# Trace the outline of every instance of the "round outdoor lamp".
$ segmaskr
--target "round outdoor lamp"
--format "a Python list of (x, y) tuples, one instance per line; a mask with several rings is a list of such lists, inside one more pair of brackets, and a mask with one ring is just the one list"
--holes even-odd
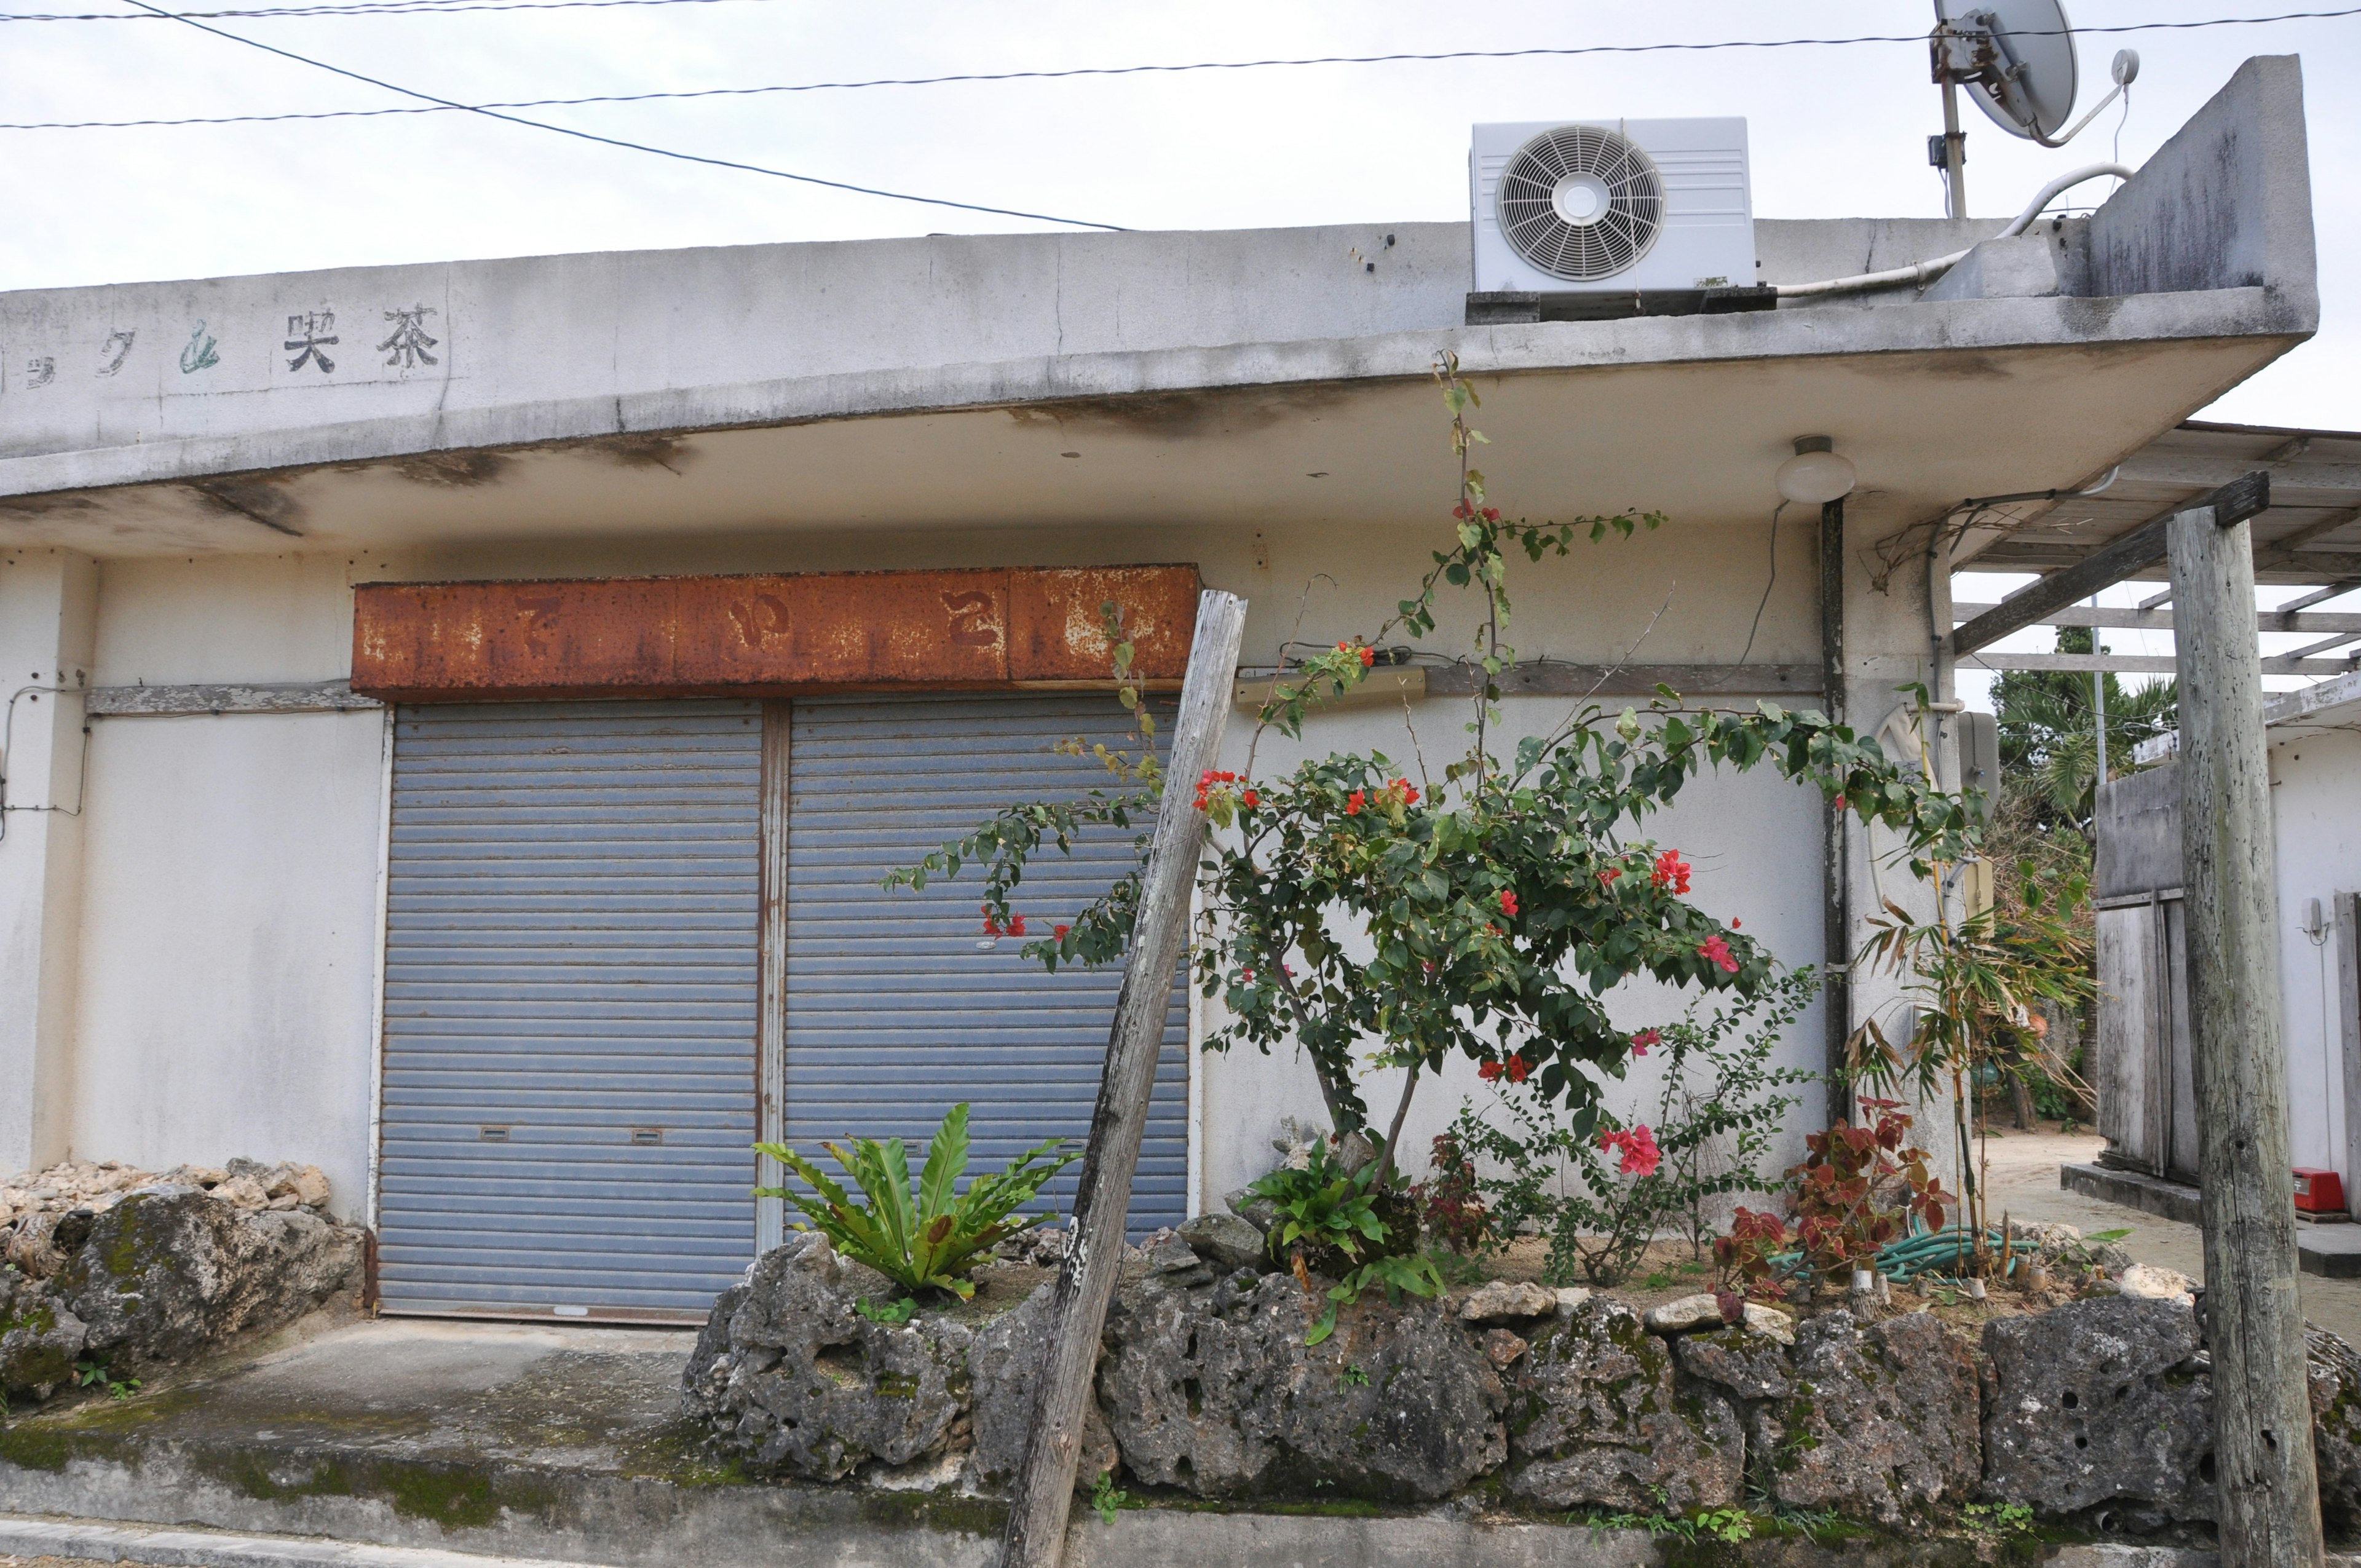
[(1832, 439), (1822, 434), (1795, 438), (1795, 455), (1780, 465), (1773, 478), (1778, 493), (1787, 501), (1801, 505), (1822, 505), (1840, 499), (1854, 488), (1857, 477), (1855, 467), (1848, 459), (1834, 453)]

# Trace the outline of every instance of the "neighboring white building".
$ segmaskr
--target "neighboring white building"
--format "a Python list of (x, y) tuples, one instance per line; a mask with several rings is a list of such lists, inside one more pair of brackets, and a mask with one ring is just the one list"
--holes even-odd
[[(1455, 483), (1432, 364), (1448, 352), (1480, 386), (1494, 497), (1532, 518), (1660, 509), (1668, 526), (1520, 573), (1513, 730), (1553, 724), (1609, 666), (1609, 700), (1665, 672), (1721, 701), (1839, 702), (1857, 726), (1879, 728), (1912, 682), (1948, 696), (1949, 570), (1994, 533), (1925, 543), (1958, 499), (2089, 484), (2313, 332), (2318, 313), (2298, 69), (2257, 59), (2097, 213), (1993, 244), (1934, 289), (1788, 302), (1773, 312), (1470, 326), (1470, 231), (1459, 223), (1206, 233), (959, 237), (540, 258), (0, 295), (0, 674), (8, 675), (0, 870), (0, 1169), (75, 1155), (161, 1166), (239, 1154), (319, 1162), (342, 1210), (379, 1226), (388, 1310), (684, 1315), (780, 1221), (745, 1198), (756, 1132), (925, 1131), (953, 1098), (978, 1102), (988, 1154), (1086, 1118), (1106, 982), (1040, 983), (978, 938), (971, 882), (896, 904), (874, 879), (1004, 798), (1060, 783), (1047, 740), (1113, 709), (1093, 676), (1094, 573), (1162, 565), (1250, 599), (1248, 663), (1375, 627), (1427, 564)], [(1825, 872), (1827, 814), (1812, 791), (1763, 777), (1706, 779), (1654, 828), (1698, 867), (1697, 896), (1804, 965), (1875, 906), (1857, 831)], [(1205, 1022), (1179, 1005), (1140, 1212), (1178, 1216), (1259, 1173), (1279, 1121), (1319, 1107), (1301, 1063), (1191, 1052)], [(1757, 221), (1761, 280), (1794, 283), (1911, 262), (1978, 242), (1995, 223)], [(1424, 697), (1317, 719), (1303, 747), (1454, 748), (1465, 713), (1431, 662)], [(1803, 434), (1830, 435), (1861, 483), (1829, 518), (1773, 513), (1773, 473)], [(350, 688), (381, 624), (409, 627), (450, 678), (376, 701)], [(1788, 1043), (1806, 1066), (1884, 992), (1867, 983)], [(1422, 1102), (1417, 1147), (1453, 1113), (1458, 1080)], [(1428, 648), (1455, 658), (1473, 629), (1462, 604)], [(1619, 1003), (1637, 1027), (1665, 1001), (1638, 987)], [(850, 641), (797, 641), (805, 607)], [(809, 573), (935, 573), (815, 585)], [(1299, 749), (1267, 742), (1257, 768), (1283, 769)]]
[[(2298, 1167), (2337, 1171), (2352, 1212), (2361, 1215), (2361, 674), (2349, 674), (2271, 698), (2265, 708), (2279, 912), (2280, 980), (2293, 1158)], [(2098, 807), (2098, 890), (2101, 990), (2094, 1081), (2110, 1163), (2191, 1184), (2197, 1178), (2197, 1117), (2190, 1058), (2185, 940), (2181, 928), (2180, 785), (2175, 733), (2143, 744), (2139, 761), (2159, 764), (2107, 785)]]

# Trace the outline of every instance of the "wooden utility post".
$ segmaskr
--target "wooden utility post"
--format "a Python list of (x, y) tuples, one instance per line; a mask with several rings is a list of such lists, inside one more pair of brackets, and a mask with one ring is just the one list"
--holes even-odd
[(2268, 504), (2268, 475), (2257, 471), (2169, 519), (2169, 540), (2179, 686), (2186, 929), (2201, 1174), (2207, 1332), (2212, 1356), (2220, 1543), (2223, 1568), (2318, 1568), (2323, 1559), (2300, 1296), (2276, 916), (2276, 881), (2249, 521)]
[(1194, 782), (1217, 758), (1232, 698), (1246, 602), (1224, 592), (1202, 594), (1163, 794), (1145, 869), (1140, 905), (1118, 1001), (1071, 1222), (1072, 1236), (1052, 1297), (1042, 1365), (1035, 1387), (1027, 1446), (1011, 1501), (1000, 1568), (1057, 1568), (1062, 1553), (1087, 1403), (1092, 1394), (1104, 1323), (1122, 1262), (1129, 1199), (1161, 1047), (1174, 971), (1187, 936), (1191, 885), (1206, 830), (1204, 815), (1194, 807)]

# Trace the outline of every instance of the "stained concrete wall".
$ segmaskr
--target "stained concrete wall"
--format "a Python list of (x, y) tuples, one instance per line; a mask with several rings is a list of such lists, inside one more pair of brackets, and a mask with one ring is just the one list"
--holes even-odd
[(96, 563), (64, 551), (33, 550), (0, 554), (0, 774), (6, 778), (0, 814), (0, 1173), (52, 1162), (65, 1152), (74, 1090), (78, 921), (82, 883), (83, 757), (80, 690), (91, 663), (97, 582)]

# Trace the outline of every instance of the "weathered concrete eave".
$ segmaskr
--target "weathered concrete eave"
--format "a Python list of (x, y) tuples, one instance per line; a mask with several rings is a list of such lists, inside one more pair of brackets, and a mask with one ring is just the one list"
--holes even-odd
[(1769, 313), (1540, 323), (1400, 333), (1377, 336), (1065, 356), (816, 376), (377, 417), (346, 422), (0, 458), (0, 496), (27, 496), (446, 453), (953, 411), (1424, 379), (1441, 355), (1456, 354), (1465, 371), (1486, 376), (1571, 375), (1634, 367), (1905, 355), (2092, 352), (2135, 345), (2252, 340), (2262, 364), (2311, 335), (2319, 324), (2316, 296), (2264, 286), (2112, 298), (2054, 296), (1795, 309)]

